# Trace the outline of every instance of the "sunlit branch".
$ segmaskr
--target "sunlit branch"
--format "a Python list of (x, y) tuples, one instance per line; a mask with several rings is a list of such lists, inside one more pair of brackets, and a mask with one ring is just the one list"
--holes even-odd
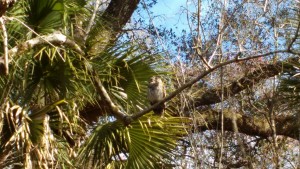
[[(51, 43), (51, 44), (56, 45), (64, 45), (72, 49), (78, 53), (82, 55), (84, 55), (84, 53), (82, 49), (73, 41), (69, 39), (64, 35), (59, 32), (56, 32), (51, 34), (38, 37), (28, 40), (16, 46), (9, 50), (8, 51), (8, 56), (9, 54), (10, 58), (11, 59), (16, 56), (22, 54), (31, 49), (39, 45), (43, 45)], [(3, 55), (1, 60), (0, 58), (0, 62), (4, 63)], [(8, 63), (11, 61), (11, 60), (9, 60), (8, 59)]]
[[(43, 39), (43, 36), (42, 36), (30, 27), (25, 23), (19, 19), (15, 17), (4, 17), (8, 20), (15, 20), (22, 24), (23, 26), (29, 30), (34, 34), (39, 37)], [(48, 41), (47, 41), (49, 45), (52, 45), (50, 46), (55, 47), (55, 45)], [(64, 59), (60, 53), (57, 54), (61, 57), (62, 60), (64, 60)], [(44, 39), (45, 41), (47, 40), (45, 39)]]
[(206, 60), (201, 53), (200, 49), (197, 47), (196, 48), (196, 52), (197, 54), (207, 67), (209, 69), (213, 68), (211, 66)]
[(122, 113), (118, 107), (114, 103), (111, 99), (109, 95), (106, 90), (102, 84), (101, 80), (98, 77), (95, 71), (93, 71), (92, 74), (93, 75), (92, 80), (96, 89), (97, 93), (100, 95), (101, 99), (102, 100), (104, 101), (110, 110), (110, 113), (114, 115), (117, 119), (124, 120), (126, 116), (126, 114)]

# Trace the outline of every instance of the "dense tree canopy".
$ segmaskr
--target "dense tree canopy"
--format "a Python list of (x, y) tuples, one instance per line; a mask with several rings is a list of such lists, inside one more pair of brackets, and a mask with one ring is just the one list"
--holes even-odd
[[(159, 2), (151, 0), (0, 0), (0, 56), (0, 168), (172, 168), (299, 168), (299, 108), (300, 38), (300, 2), (296, 0), (216, 0), (212, 1), (198, 0), (186, 0), (186, 6), (182, 6), (177, 17), (185, 16), (184, 26), (168, 25), (167, 19), (161, 19), (167, 24), (156, 25), (155, 19), (161, 17), (151, 10)], [(163, 79), (167, 89), (167, 96), (159, 102), (151, 106), (146, 96), (149, 78), (158, 75)], [(167, 104), (163, 116), (155, 115), (152, 110), (163, 104)]]

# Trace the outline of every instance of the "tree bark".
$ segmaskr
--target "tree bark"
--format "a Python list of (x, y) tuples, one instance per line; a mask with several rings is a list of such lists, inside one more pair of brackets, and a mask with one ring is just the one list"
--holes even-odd
[(113, 31), (112, 35), (116, 35), (121, 32), (121, 30), (125, 25), (128, 22), (140, 1), (141, 0), (112, 0), (102, 16), (101, 20), (106, 21), (104, 22), (111, 26), (111, 30)]
[(4, 15), (8, 8), (12, 7), (13, 5), (17, 0), (0, 0), (0, 16), (1, 18), (3, 14)]
[(88, 54), (92, 56), (101, 53), (108, 45), (113, 44), (116, 40), (122, 29), (130, 19), (133, 13), (137, 7), (140, 1), (141, 0), (112, 0), (109, 4), (107, 8), (101, 16), (96, 22), (97, 22), (92, 29), (90, 34), (91, 36), (87, 38), (87, 46)]
[[(265, 138), (268, 137), (272, 137), (273, 132), (270, 124), (266, 118), (262, 117), (258, 117), (248, 116), (241, 113), (228, 111), (224, 111), (224, 130), (227, 131), (243, 133), (250, 136), (257, 136)], [(276, 134), (288, 137), (295, 139), (298, 139), (299, 135), (299, 130), (298, 132), (299, 127), (298, 118), (292, 115), (287, 115), (285, 116), (279, 116), (275, 117)], [(197, 122), (197, 129), (199, 132), (203, 132), (207, 130), (220, 130), (221, 118), (221, 113), (211, 110), (204, 113), (197, 115), (195, 119)], [(236, 124), (238, 131), (234, 131), (233, 123), (237, 123)]]

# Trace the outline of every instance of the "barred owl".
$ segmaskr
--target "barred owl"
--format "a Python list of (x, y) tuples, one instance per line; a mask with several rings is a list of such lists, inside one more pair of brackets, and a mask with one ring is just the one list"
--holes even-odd
[[(151, 105), (153, 105), (162, 100), (165, 96), (166, 95), (164, 83), (162, 82), (161, 78), (157, 76), (154, 76), (150, 78), (148, 86), (148, 100), (149, 100)], [(162, 103), (162, 104), (155, 108), (153, 111), (156, 115), (162, 115), (165, 107), (165, 103)]]

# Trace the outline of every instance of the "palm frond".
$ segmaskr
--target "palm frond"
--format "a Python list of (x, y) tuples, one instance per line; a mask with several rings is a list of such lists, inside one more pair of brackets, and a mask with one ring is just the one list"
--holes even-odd
[(128, 152), (128, 144), (126, 140), (128, 134), (128, 130), (126, 130), (122, 123), (115, 121), (117, 122), (109, 122), (105, 124), (97, 126), (89, 137), (89, 139), (85, 142), (85, 146), (79, 151), (79, 160), (78, 165), (88, 167), (90, 168), (95, 167), (95, 168), (99, 167), (103, 167), (112, 161), (113, 157), (118, 155), (123, 152)]
[[(104, 81), (104, 85), (108, 88), (112, 95), (118, 103), (120, 105), (126, 110), (131, 110), (127, 113), (130, 113), (145, 107), (148, 103), (146, 98), (148, 79), (152, 76), (157, 75), (157, 73), (163, 73), (154, 70), (153, 65), (158, 62), (155, 59), (156, 56), (150, 55), (146, 53), (141, 52), (138, 47), (132, 46), (127, 47), (126, 44), (121, 46), (116, 46), (103, 53), (97, 57), (94, 58), (92, 62), (94, 68), (100, 72), (101, 79)], [(105, 67), (107, 69), (102, 69)]]
[(26, 8), (26, 12), (25, 12), (27, 17), (26, 20), (29, 26), (34, 30), (39, 33), (43, 34), (52, 32), (56, 30), (61, 27), (62, 23), (62, 17), (63, 5), (61, 0), (42, 0), (44, 1), (36, 0), (29, 0), (27, 5)]
[(138, 168), (142, 166), (148, 168), (156, 168), (164, 163), (164, 160), (170, 161), (172, 156), (172, 151), (176, 146), (177, 139), (186, 134), (186, 127), (181, 126), (183, 123), (188, 121), (188, 119), (170, 117), (166, 118), (154, 117), (148, 116), (150, 117), (144, 117), (128, 126), (127, 127), (118, 121), (101, 124), (95, 128), (93, 132), (85, 143), (79, 154), (79, 164), (88, 167), (106, 167), (114, 165), (126, 165), (126, 168)]
[(150, 118), (144, 118), (132, 124), (132, 126), (129, 130), (130, 134), (130, 146), (129, 157), (127, 163), (126, 168), (139, 168), (142, 166), (149, 168), (161, 168), (167, 162), (172, 161), (172, 151), (176, 146), (176, 141), (182, 136), (186, 134), (185, 127), (182, 125), (184, 121), (189, 119), (187, 119), (170, 117), (163, 119), (156, 117)]
[[(286, 63), (290, 65), (291, 69), (280, 76), (280, 84), (278, 88), (281, 93), (281, 95), (285, 100), (285, 102), (290, 104), (290, 106), (295, 108), (299, 106), (295, 106), (300, 104), (300, 76), (298, 75), (300, 72), (300, 63), (294, 62), (289, 62), (291, 63)], [(288, 103), (287, 101), (288, 99)]]

